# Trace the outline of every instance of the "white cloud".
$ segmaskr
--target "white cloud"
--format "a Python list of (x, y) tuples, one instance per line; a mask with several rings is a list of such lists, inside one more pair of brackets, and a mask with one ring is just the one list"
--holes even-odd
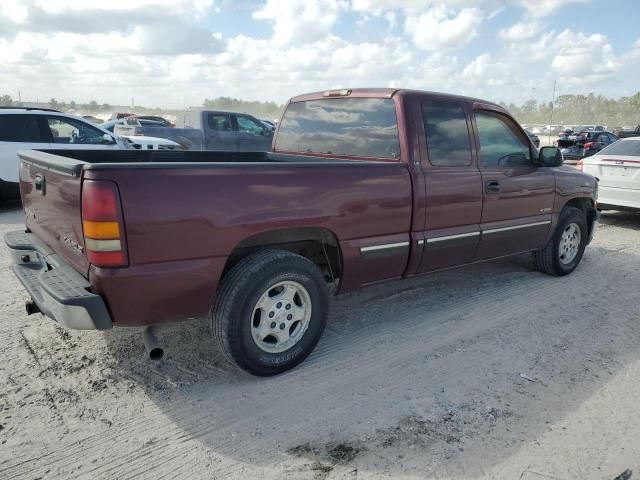
[(417, 15), (408, 15), (405, 22), (405, 31), (411, 36), (416, 47), (423, 50), (434, 51), (445, 49), (458, 48), (466, 44), (477, 35), (478, 28), (483, 20), (482, 12), (475, 8), (465, 8), (456, 13), (441, 6), (429, 9)]
[(585, 3), (589, 0), (515, 0), (515, 4), (519, 5), (527, 10), (531, 16), (538, 17), (544, 17), (549, 15), (559, 9), (572, 4), (581, 3)]
[[(572, 30), (560, 32), (545, 30), (542, 16), (553, 14), (574, 0), (488, 0), (479, 7), (477, 0), (453, 0), (443, 5), (443, 0), (294, 0), (288, 1), (262, 0), (240, 34), (223, 35), (217, 32), (217, 8), (227, 8), (232, 2), (211, 0), (113, 0), (105, 2), (62, 0), (56, 3), (44, 0), (0, 0), (0, 93), (44, 99), (129, 103), (132, 96), (141, 104), (177, 107), (200, 104), (205, 97), (230, 96), (254, 100), (284, 101), (290, 96), (307, 91), (346, 87), (393, 86), (466, 94), (497, 101), (519, 102), (530, 97), (533, 87), (538, 98), (550, 98), (553, 81), (557, 78), (560, 91), (575, 93), (595, 92), (613, 95), (634, 89), (640, 50), (640, 39), (632, 46), (616, 51), (605, 34), (587, 34)], [(515, 11), (505, 6), (520, 7), (510, 26), (499, 32), (489, 32), (489, 17)], [(464, 47), (482, 34), (483, 39), (495, 34), (500, 41), (487, 43), (481, 54)], [(273, 27), (269, 38), (257, 38), (254, 26), (259, 22)], [(606, 32), (611, 26), (602, 25), (594, 31)]]
[(261, 20), (267, 20), (273, 23), (274, 32), (273, 37), (275, 44), (280, 46), (292, 43), (299, 43), (304, 44), (316, 41), (329, 34), (337, 19), (339, 11), (346, 7), (346, 3), (336, 0), (267, 0), (266, 4), (260, 9), (253, 13), (253, 18)]
[(523, 22), (519, 22), (514, 24), (510, 27), (499, 31), (499, 37), (504, 40), (513, 41), (519, 41), (531, 39), (539, 34), (541, 30), (541, 26), (538, 22), (530, 21), (525, 21)]
[(566, 82), (574, 82), (578, 81), (593, 82), (611, 75), (621, 68), (621, 64), (613, 54), (613, 50), (606, 36), (601, 34), (586, 35), (582, 33), (577, 33), (567, 29), (560, 33), (555, 40), (557, 47), (557, 51), (551, 63), (552, 70), (564, 78)]

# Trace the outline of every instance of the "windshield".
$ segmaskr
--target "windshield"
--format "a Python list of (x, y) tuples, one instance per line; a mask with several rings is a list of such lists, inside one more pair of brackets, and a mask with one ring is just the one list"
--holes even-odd
[(633, 156), (640, 156), (640, 140), (618, 140), (600, 151), (599, 155), (610, 155)]
[(335, 98), (292, 103), (288, 107), (283, 117), (276, 140), (275, 151), (285, 151), (382, 158), (399, 158), (400, 153), (395, 106), (393, 99), (363, 98)]

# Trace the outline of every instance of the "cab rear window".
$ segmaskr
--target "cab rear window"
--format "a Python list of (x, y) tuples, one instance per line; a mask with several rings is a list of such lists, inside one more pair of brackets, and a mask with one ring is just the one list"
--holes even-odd
[(275, 151), (282, 151), (394, 159), (399, 158), (400, 152), (395, 104), (392, 99), (364, 98), (332, 98), (291, 103), (287, 108), (278, 130), (275, 147)]

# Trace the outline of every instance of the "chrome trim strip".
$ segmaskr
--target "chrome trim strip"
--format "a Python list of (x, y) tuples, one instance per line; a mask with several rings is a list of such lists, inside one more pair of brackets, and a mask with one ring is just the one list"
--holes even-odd
[(424, 240), (418, 240), (417, 244), (420, 246), (422, 246), (424, 244)]
[(360, 247), (360, 252), (362, 253), (382, 250), (386, 249), (390, 249), (404, 247), (408, 247), (410, 242), (406, 241), (407, 242), (400, 242), (391, 244), (371, 245), (373, 246)]
[(503, 232), (532, 227), (537, 226), (546, 225), (552, 222), (549, 220), (527, 224), (500, 228), (494, 229), (483, 230), (481, 234), (487, 234)]
[(472, 232), (447, 236), (435, 237), (427, 239), (427, 243), (433, 243), (451, 240), (472, 237), (481, 235), (480, 234), (479, 230), (478, 232)]

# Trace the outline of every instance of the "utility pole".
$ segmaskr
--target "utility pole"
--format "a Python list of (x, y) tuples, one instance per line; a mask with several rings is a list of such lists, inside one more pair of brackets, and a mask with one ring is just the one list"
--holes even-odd
[(556, 88), (557, 79), (554, 80), (553, 89), (552, 100), (550, 116), (549, 131), (548, 140), (549, 145), (550, 143), (551, 131), (553, 120), (553, 113), (555, 100)]

